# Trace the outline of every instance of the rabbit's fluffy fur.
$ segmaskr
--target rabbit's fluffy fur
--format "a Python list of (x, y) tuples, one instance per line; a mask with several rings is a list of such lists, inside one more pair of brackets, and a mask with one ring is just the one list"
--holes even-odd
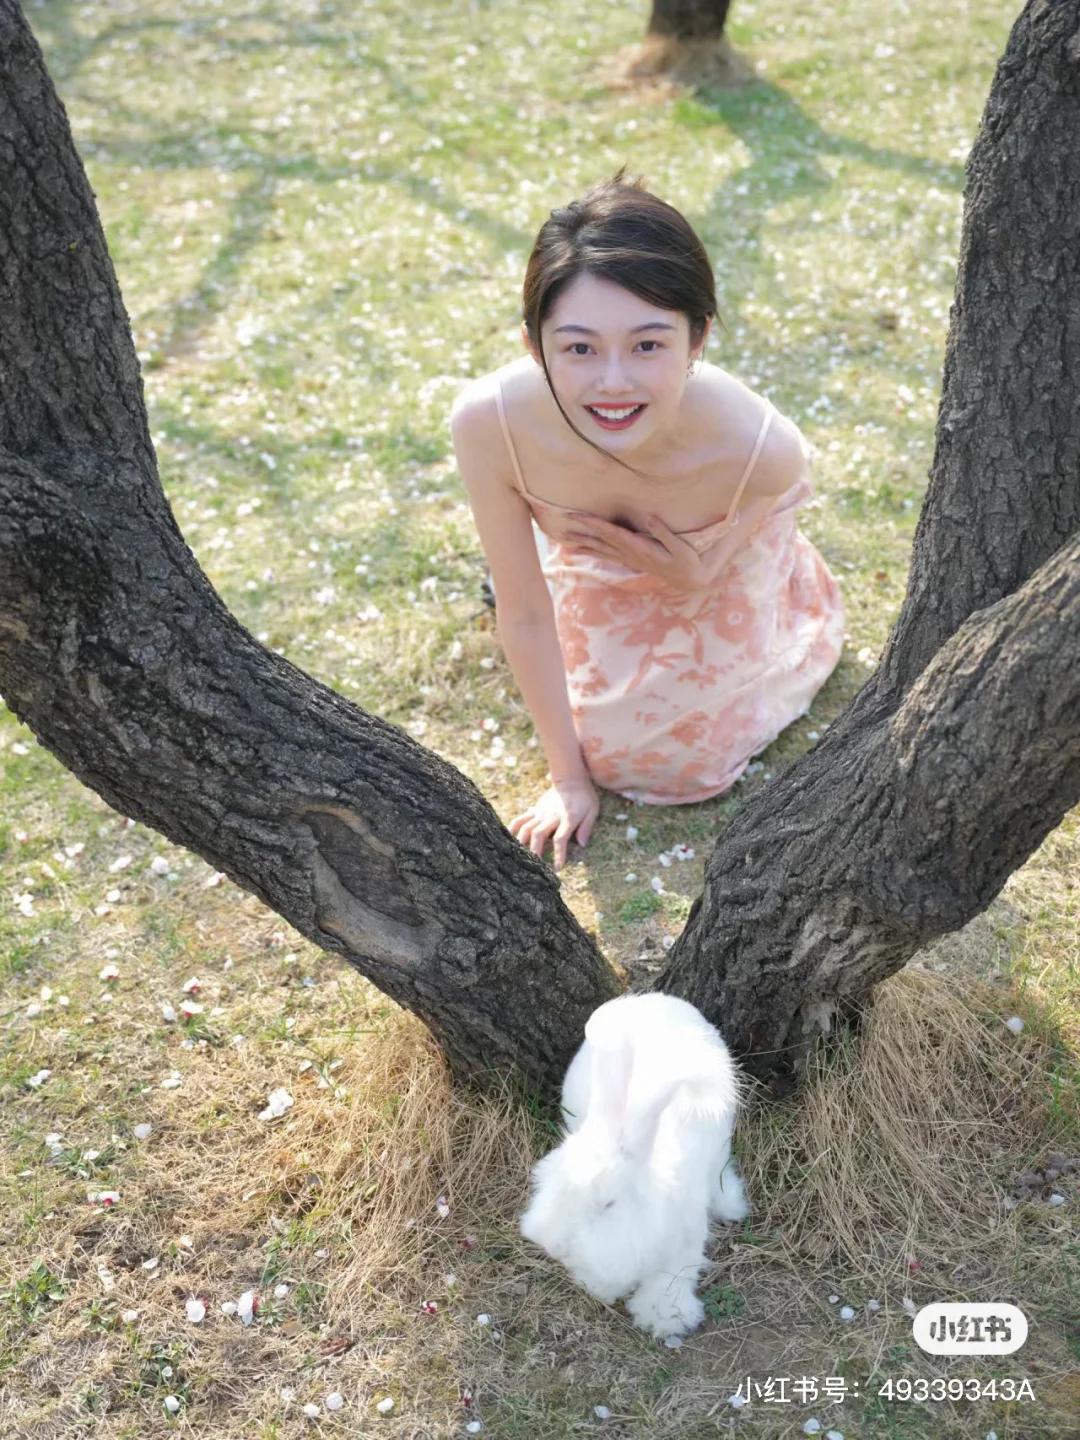
[(694, 1290), (703, 1263), (710, 1217), (737, 1222), (749, 1213), (744, 1191), (730, 1152), (739, 1094), (737, 1070), (718, 1031), (691, 1004), (671, 996), (655, 993), (619, 997), (600, 1006), (587, 1021), (584, 1041), (567, 1070), (561, 1093), (567, 1135), (561, 1144), (534, 1166), (532, 1199), (520, 1222), (521, 1233), (561, 1262), (590, 1293), (609, 1304), (624, 1296), (634, 1323), (660, 1337), (684, 1333), (699, 1326), (705, 1311)]

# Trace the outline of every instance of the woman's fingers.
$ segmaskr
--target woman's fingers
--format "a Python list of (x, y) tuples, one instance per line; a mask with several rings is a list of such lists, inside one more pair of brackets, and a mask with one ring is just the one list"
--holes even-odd
[(571, 830), (571, 824), (568, 818), (564, 816), (554, 833), (552, 842), (553, 846), (554, 867), (558, 872), (566, 862), (567, 841)]

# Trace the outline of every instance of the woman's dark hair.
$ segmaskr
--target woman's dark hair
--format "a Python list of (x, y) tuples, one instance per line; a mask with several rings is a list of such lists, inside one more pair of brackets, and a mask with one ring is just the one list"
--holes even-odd
[(644, 177), (627, 181), (624, 164), (614, 176), (593, 186), (579, 199), (553, 211), (538, 233), (526, 268), (522, 298), (523, 319), (529, 339), (536, 348), (553, 398), (570, 428), (601, 454), (619, 459), (576, 429), (555, 393), (543, 350), (541, 327), (560, 293), (580, 274), (587, 273), (607, 279), (659, 308), (684, 313), (689, 320), (691, 349), (701, 342), (708, 318), (717, 314), (714, 278), (711, 263), (702, 242), (680, 212), (645, 189)]

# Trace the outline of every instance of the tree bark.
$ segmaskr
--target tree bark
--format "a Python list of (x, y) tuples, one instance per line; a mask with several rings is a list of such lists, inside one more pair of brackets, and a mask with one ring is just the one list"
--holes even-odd
[(647, 29), (647, 34), (685, 41), (719, 40), (723, 35), (731, 0), (654, 0), (651, 16)]
[[(998, 69), (969, 164), (960, 257), (931, 476), (917, 531), (906, 598), (880, 668), (816, 749), (797, 762), (725, 831), (707, 865), (705, 891), (657, 984), (702, 1006), (738, 1050), (804, 1054), (808, 1039), (930, 940), (973, 919), (1080, 796), (1077, 772), (1080, 732), (1075, 685), (1077, 612), (1068, 565), (1078, 562), (1076, 543), (1050, 560), (1080, 528), (1080, 123), (1080, 0), (1050, 5), (1033, 0), (1017, 21)], [(1030, 666), (1017, 648), (1022, 641), (1044, 659)]]
[(66, 766), (112, 805), (196, 852), (425, 1020), (459, 1075), (515, 1070), (542, 1086), (558, 1083), (592, 1009), (617, 991), (613, 972), (562, 902), (554, 875), (511, 836), (472, 783), (393, 726), (365, 713), (260, 645), (229, 615), (182, 539), (158, 480), (132, 338), (90, 189), (36, 43), (13, 0), (0, 0), (0, 688), (8, 704)]

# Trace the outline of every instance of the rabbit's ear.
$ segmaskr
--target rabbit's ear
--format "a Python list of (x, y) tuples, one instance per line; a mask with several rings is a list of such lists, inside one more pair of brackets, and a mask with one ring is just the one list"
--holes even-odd
[(592, 1043), (591, 1090), (589, 1109), (591, 1119), (594, 1115), (612, 1135), (621, 1131), (625, 1118), (633, 1060), (632, 1047), (627, 1039), (608, 1045)]
[(682, 1082), (676, 1081), (666, 1085), (654, 1094), (642, 1107), (636, 1115), (627, 1135), (627, 1145), (633, 1155), (643, 1161), (648, 1157), (653, 1147), (662, 1115), (673, 1099)]

